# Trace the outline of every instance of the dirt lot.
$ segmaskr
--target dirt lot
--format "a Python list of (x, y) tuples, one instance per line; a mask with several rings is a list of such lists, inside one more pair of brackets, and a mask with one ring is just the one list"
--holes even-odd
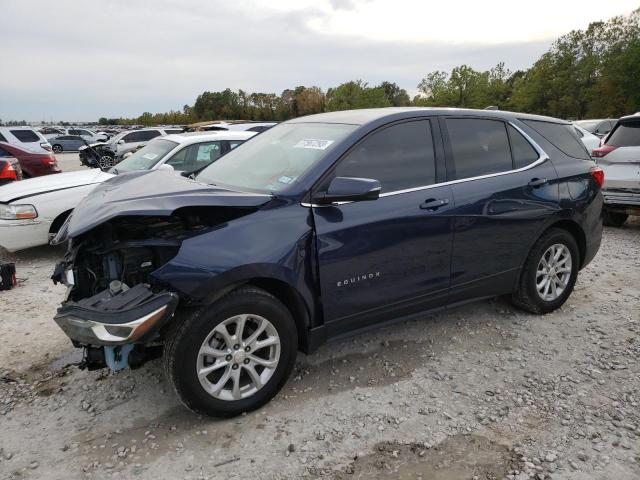
[(502, 300), (481, 302), (324, 346), (314, 356), (299, 356), (295, 374), (274, 401), (259, 411), (229, 421), (196, 417), (181, 406), (165, 380), (159, 360), (137, 370), (118, 373), (80, 371), (74, 365), (80, 357), (51, 319), (65, 289), (48, 281), (54, 264), (63, 250), (45, 246), (13, 255), (0, 251), (0, 260), (16, 262), (20, 287), (0, 294), (2, 335), (0, 339), (0, 478), (22, 479), (131, 478), (331, 478), (348, 479), (381, 478), (437, 480), (472, 479), (639, 479), (640, 471), (640, 221), (618, 229), (606, 229), (602, 248), (594, 262), (581, 272), (574, 294), (560, 311), (541, 317), (523, 313)]

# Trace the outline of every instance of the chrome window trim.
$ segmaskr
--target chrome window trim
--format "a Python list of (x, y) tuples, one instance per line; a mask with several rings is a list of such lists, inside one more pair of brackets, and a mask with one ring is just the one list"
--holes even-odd
[[(525, 132), (519, 127), (510, 121), (504, 121), (509, 125), (518, 131), (530, 144), (538, 154), (539, 158), (530, 164), (520, 168), (472, 177), (431, 184), (432, 185), (421, 186), (389, 192), (381, 193), (378, 198), (413, 192), (444, 186), (484, 179), (496, 177), (526, 171), (539, 165), (550, 159), (546, 152)], [(301, 203), (301, 206), (311, 208), (333, 206), (346, 204), (354, 202), (337, 202), (332, 204), (322, 205), (307, 203)]]

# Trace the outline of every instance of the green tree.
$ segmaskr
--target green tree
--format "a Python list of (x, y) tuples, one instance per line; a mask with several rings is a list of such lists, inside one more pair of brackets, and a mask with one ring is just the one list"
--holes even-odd
[(380, 107), (387, 107), (391, 105), (383, 87), (368, 87), (368, 85), (360, 80), (343, 83), (335, 88), (331, 88), (327, 91), (325, 107), (326, 111), (331, 111)]
[(396, 83), (392, 82), (384, 81), (378, 86), (383, 89), (388, 100), (391, 105), (395, 107), (406, 106), (410, 105), (411, 101), (409, 96), (406, 90), (399, 87)]

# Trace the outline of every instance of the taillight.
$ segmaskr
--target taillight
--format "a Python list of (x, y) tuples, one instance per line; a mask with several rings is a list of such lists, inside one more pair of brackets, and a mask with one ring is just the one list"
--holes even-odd
[(615, 150), (617, 147), (606, 145), (602, 145), (592, 151), (592, 156), (596, 158), (602, 158), (606, 156), (609, 153)]
[(57, 166), (57, 162), (54, 156), (49, 156), (47, 157), (42, 158), (42, 164), (46, 167), (53, 167)]
[(604, 172), (602, 168), (598, 167), (592, 167), (590, 170), (591, 175), (594, 180), (598, 186), (598, 187), (602, 187), (604, 182)]
[(45, 150), (50, 152), (52, 151), (52, 147), (48, 142), (39, 143), (41, 144), (39, 145)]
[(1, 162), (5, 164), (4, 165), (4, 166), (0, 168), (0, 179), (18, 180), (17, 179), (17, 174), (16, 170), (11, 163), (7, 162)]

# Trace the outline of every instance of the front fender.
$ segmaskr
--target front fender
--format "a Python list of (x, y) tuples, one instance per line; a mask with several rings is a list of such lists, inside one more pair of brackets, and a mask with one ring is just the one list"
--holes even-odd
[(314, 300), (317, 287), (314, 272), (312, 225), (309, 210), (296, 204), (274, 208), (267, 208), (229, 222), (209, 232), (183, 241), (178, 253), (174, 258), (152, 274), (154, 280), (175, 290), (190, 304), (206, 304), (218, 297), (218, 293), (253, 279), (271, 279), (284, 282), (299, 293), (307, 305), (308, 311), (313, 311)]

